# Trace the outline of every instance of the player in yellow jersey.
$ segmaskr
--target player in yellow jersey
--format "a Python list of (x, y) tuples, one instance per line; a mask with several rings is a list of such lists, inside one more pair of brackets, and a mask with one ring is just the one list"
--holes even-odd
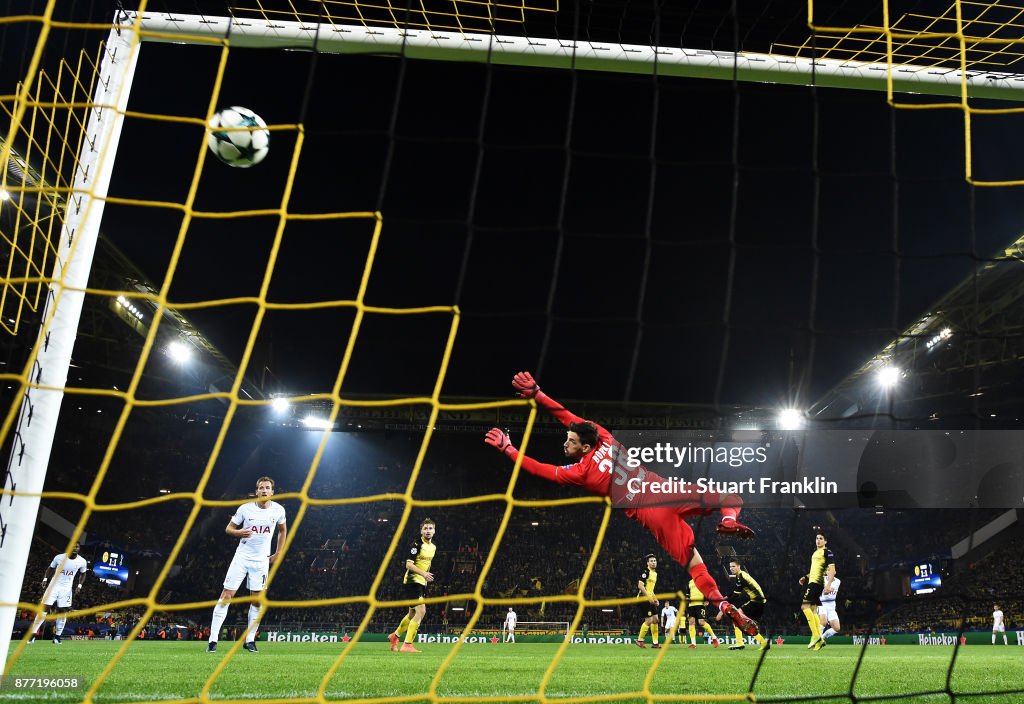
[(714, 631), (706, 619), (707, 599), (697, 586), (695, 581), (691, 579), (688, 584), (688, 593), (685, 610), (688, 617), (689, 626), (688, 630), (690, 639), (689, 649), (696, 649), (696, 627), (698, 623), (710, 636), (713, 647), (719, 647), (719, 641)]
[[(762, 589), (756, 581), (742, 567), (741, 563), (734, 558), (728, 564), (732, 589), (730, 597), (732, 603), (741, 605), (743, 612), (755, 620), (760, 619), (764, 610), (766, 598)], [(734, 628), (736, 642), (729, 646), (729, 650), (738, 650), (744, 648), (744, 633), (738, 628)], [(771, 644), (758, 632), (755, 637), (763, 650), (769, 649)], [(721, 621), (721, 613), (715, 619)]]
[[(427, 584), (434, 581), (434, 576), (430, 571), (431, 563), (437, 549), (432, 540), (435, 534), (436, 527), (432, 519), (425, 518), (420, 525), (420, 536), (411, 546), (406, 556), (405, 566), (406, 570), (403, 580), (406, 599), (422, 602)], [(394, 632), (388, 635), (392, 651), (415, 653), (423, 652), (413, 646), (419, 626), (426, 612), (425, 603), (419, 603), (414, 606), (410, 606), (409, 611)], [(399, 641), (404, 634), (404, 642), (399, 648)]]
[(653, 553), (645, 556), (645, 568), (640, 574), (638, 581), (638, 591), (637, 598), (644, 598), (647, 602), (639, 604), (639, 612), (643, 620), (638, 637), (635, 642), (638, 647), (646, 648), (644, 640), (649, 629), (651, 633), (653, 648), (660, 648), (658, 624), (658, 612), (659, 600), (655, 597), (657, 577), (657, 558)]
[(820, 621), (817, 615), (817, 610), (822, 592), (829, 588), (835, 577), (836, 569), (834, 554), (827, 546), (827, 537), (820, 531), (815, 534), (815, 542), (816, 548), (812, 554), (808, 574), (800, 578), (799, 583), (805, 587), (802, 598), (801, 609), (810, 628), (811, 638), (808, 649), (819, 650), (825, 646), (826, 642), (821, 637)]

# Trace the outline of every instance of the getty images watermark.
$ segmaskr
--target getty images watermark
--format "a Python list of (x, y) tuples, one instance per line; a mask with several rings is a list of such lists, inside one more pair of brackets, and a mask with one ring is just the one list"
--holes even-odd
[(618, 443), (595, 460), (611, 477), (611, 497), (616, 507), (713, 505), (717, 494), (736, 494), (745, 506), (828, 508), (861, 507), (918, 508), (1024, 508), (1024, 431), (853, 430), (807, 429), (796, 431), (754, 430), (624, 430), (612, 431)]
[[(689, 503), (706, 494), (782, 494), (787, 495), (810, 494), (839, 494), (839, 483), (824, 476), (804, 477), (787, 480), (766, 476), (765, 470), (772, 459), (770, 444), (746, 445), (718, 443), (696, 443), (688, 441), (684, 444), (657, 442), (649, 445), (624, 448), (626, 473), (616, 472), (613, 482), (625, 490), (613, 493), (613, 499), (616, 495), (629, 505), (669, 505), (677, 501)], [(665, 476), (667, 470), (691, 469), (695, 468), (736, 470), (739, 478), (723, 478), (720, 471), (714, 476), (699, 476), (688, 478), (681, 476)]]

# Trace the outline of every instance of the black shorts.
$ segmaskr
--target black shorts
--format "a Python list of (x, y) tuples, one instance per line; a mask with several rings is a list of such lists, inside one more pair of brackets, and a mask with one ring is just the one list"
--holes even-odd
[(642, 620), (652, 617), (658, 617), (658, 607), (657, 607), (649, 602), (644, 602), (636, 606), (636, 612), (638, 617)]
[(802, 603), (808, 603), (816, 609), (820, 603), (820, 598), (824, 585), (820, 583), (811, 583), (807, 584), (802, 597)]
[(404, 595), (405, 599), (410, 600), (414, 599), (420, 601), (424, 600), (425, 586), (414, 582), (409, 582), (403, 584)]
[(760, 619), (763, 615), (765, 603), (760, 601), (747, 601), (741, 604), (737, 604), (744, 614), (750, 618), (756, 620)]
[(686, 610), (688, 616), (698, 620), (707, 620), (706, 612), (707, 606), (706, 604), (701, 604), (699, 605), (689, 605)]

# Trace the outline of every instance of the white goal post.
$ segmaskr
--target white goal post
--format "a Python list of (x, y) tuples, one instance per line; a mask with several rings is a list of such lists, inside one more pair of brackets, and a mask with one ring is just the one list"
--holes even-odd
[(29, 360), (30, 382), (44, 388), (21, 388), (22, 399), (17, 422), (9, 432), (15, 437), (8, 463), (7, 484), (2, 488), (19, 493), (4, 496), (0, 513), (4, 539), (0, 540), (0, 648), (6, 668), (8, 652), (43, 487), (75, 342), (113, 166), (138, 55), (138, 43), (132, 33), (113, 28), (108, 36), (91, 98), (91, 105), (71, 192), (67, 199), (58, 248), (45, 301), (40, 330)]
[[(836, 59), (814, 59), (774, 54), (721, 51), (473, 33), (285, 21), (155, 13), (142, 14), (143, 41), (187, 43), (189, 38), (228, 38), (232, 47), (295, 49), (358, 55), (401, 55), (409, 58), (469, 62), (489, 62), (499, 65), (571, 69), (624, 73), (701, 78), (886, 91), (891, 74), (894, 92), (960, 97), (964, 85), (970, 97), (1019, 101), (1024, 99), (1024, 74), (942, 68)], [(129, 23), (137, 16), (128, 12)]]

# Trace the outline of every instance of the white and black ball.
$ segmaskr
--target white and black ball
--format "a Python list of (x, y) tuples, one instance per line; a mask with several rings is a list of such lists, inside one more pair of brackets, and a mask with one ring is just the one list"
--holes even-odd
[(209, 120), (208, 147), (219, 160), (232, 167), (247, 168), (259, 163), (265, 158), (269, 150), (270, 133), (264, 120), (251, 110), (236, 105), (219, 111)]

